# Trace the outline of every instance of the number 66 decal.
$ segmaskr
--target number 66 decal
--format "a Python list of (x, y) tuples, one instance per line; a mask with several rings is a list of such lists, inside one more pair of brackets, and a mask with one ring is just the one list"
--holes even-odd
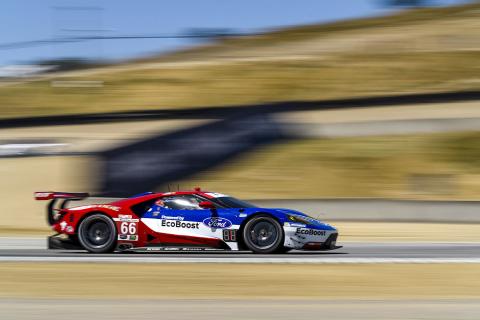
[(121, 215), (117, 218), (113, 218), (113, 219), (116, 223), (117, 228), (118, 232), (118, 240), (123, 241), (138, 241), (139, 236), (138, 235), (138, 227), (137, 223), (139, 222), (139, 219), (132, 219), (131, 216), (123, 216)]
[(134, 222), (122, 222), (120, 228), (120, 233), (122, 234), (133, 235), (137, 233), (137, 224)]

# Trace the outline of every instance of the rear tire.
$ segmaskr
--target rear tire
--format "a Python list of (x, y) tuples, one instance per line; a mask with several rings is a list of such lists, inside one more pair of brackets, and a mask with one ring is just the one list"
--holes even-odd
[(284, 232), (282, 227), (279, 222), (270, 216), (266, 215), (258, 215), (249, 220), (244, 227), (242, 236), (245, 244), (249, 249), (255, 253), (266, 254), (280, 252), (283, 250)]
[(94, 214), (84, 219), (80, 224), (78, 230), (78, 239), (83, 248), (92, 253), (104, 253), (113, 252), (115, 248), (117, 232), (114, 222), (110, 218), (103, 214)]

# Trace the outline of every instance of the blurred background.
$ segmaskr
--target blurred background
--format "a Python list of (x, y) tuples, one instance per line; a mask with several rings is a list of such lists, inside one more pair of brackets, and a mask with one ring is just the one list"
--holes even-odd
[[(479, 3), (468, 1), (431, 1), (345, 0), (336, 2), (304, 1), (300, 4), (274, 1), (227, 3), (215, 0), (162, 2), (143, 1), (141, 5), (114, 1), (5, 1), (1, 13), (3, 28), (0, 46), (0, 157), (2, 210), (31, 216), (22, 228), (44, 228), (43, 216), (31, 213), (39, 210), (29, 197), (36, 190), (89, 191), (95, 195), (120, 197), (150, 190), (157, 191), (198, 186), (248, 199), (329, 199), (358, 198), (428, 200), (476, 200), (480, 194), (479, 148), (478, 140), (480, 124)], [(15, 218), (2, 219), (1, 228), (18, 228)]]
[[(48, 235), (43, 205), (32, 201), (33, 191), (85, 191), (100, 197), (124, 197), (141, 192), (191, 189), (196, 186), (267, 205), (297, 208), (330, 221), (455, 221), (470, 224), (479, 223), (480, 169), (480, 5), (479, 1), (444, 0), (420, 0), (260, 1), (180, 0), (174, 1), (4, 0), (0, 6), (0, 144), (0, 235)], [(345, 224), (346, 236), (374, 237), (384, 226), (369, 230)], [(405, 226), (396, 226), (388, 230), (400, 238)], [(443, 239), (433, 226), (429, 233), (438, 241)], [(478, 240), (478, 233), (469, 230), (468, 241)], [(418, 230), (423, 236), (430, 231)]]

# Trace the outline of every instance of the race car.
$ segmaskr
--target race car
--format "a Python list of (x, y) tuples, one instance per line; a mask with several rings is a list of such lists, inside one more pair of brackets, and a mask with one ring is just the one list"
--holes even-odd
[(35, 200), (50, 200), (47, 209), (47, 221), (58, 234), (48, 237), (48, 249), (63, 249), (86, 250), (92, 253), (100, 253), (132, 251), (203, 250), (247, 250), (257, 253), (284, 253), (293, 249), (300, 250), (331, 250), (339, 248), (336, 244), (338, 233), (334, 227), (295, 210), (285, 209), (259, 208), (254, 205), (223, 194), (203, 191), (199, 187), (192, 191), (184, 191), (160, 193), (148, 192), (105, 204), (93, 204), (69, 207), (67, 203), (88, 198), (89, 193), (47, 192), (35, 192)]

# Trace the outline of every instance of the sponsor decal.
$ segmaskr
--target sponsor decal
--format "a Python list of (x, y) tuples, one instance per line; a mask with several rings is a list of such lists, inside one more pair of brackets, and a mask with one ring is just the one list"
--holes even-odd
[(114, 221), (119, 222), (139, 222), (139, 219), (136, 219), (121, 217), (122, 215), (121, 216), (120, 214), (118, 218), (113, 218)]
[(63, 221), (59, 223), (60, 227), (62, 232), (71, 233), (75, 230), (74, 229), (72, 226), (68, 226), (67, 222)]
[(172, 227), (190, 229), (199, 229), (199, 222), (185, 222), (177, 220), (162, 220), (161, 222), (161, 226), (166, 227)]
[(203, 220), (203, 224), (211, 228), (215, 228), (222, 229), (228, 228), (233, 225), (232, 224), (230, 220), (224, 218), (218, 217), (211, 217)]
[(117, 229), (119, 233), (118, 238), (118, 240), (129, 241), (137, 241), (138, 239), (138, 226), (137, 221), (138, 223), (139, 219), (131, 219), (132, 215), (119, 215), (119, 218), (113, 218), (116, 222)]
[(71, 211), (81, 210), (93, 208), (96, 206), (90, 205), (83, 205), (85, 206), (81, 206), (70, 208), (68, 209)]
[(201, 247), (197, 248), (193, 247), (148, 247), (144, 249), (147, 251), (190, 251), (194, 252), (205, 251), (219, 251), (222, 249), (209, 248), (205, 248)]
[(306, 229), (302, 228), (297, 228), (295, 234), (306, 235), (323, 236), (327, 235), (326, 234), (326, 231), (324, 230)]
[(103, 208), (108, 209), (114, 211), (120, 211), (121, 208), (116, 206), (110, 205), (83, 205), (85, 206), (81, 206), (70, 208), (69, 210), (73, 211), (78, 210), (83, 210), (93, 208)]
[(138, 235), (121, 234), (118, 235), (118, 240), (127, 241), (137, 241), (138, 239)]
[[(103, 208), (115, 211), (119, 211), (120, 209), (121, 208), (116, 206), (110, 205), (96, 205), (96, 207), (101, 208)], [(131, 219), (131, 216), (130, 217)]]
[(35, 195), (35, 197), (42, 198), (46, 198), (50, 197), (53, 193), (49, 192), (36, 192)]
[(183, 221), (184, 219), (184, 217), (180, 216), (169, 216), (163, 215), (162, 214), (161, 219), (170, 220), (176, 220)]
[(294, 227), (301, 228), (305, 228), (306, 226), (305, 224), (297, 223), (293, 223), (285, 222), (284, 225), (288, 227)]
[(314, 218), (304, 215), (300, 215), (289, 213), (288, 212), (289, 218), (290, 220), (295, 221), (295, 218), (298, 218), (300, 220), (307, 221), (314, 224), (317, 223), (321, 223), (320, 221)]
[(131, 222), (135, 219), (132, 219), (132, 215), (125, 215), (119, 214), (118, 216), (118, 220), (115, 221), (127, 222)]

